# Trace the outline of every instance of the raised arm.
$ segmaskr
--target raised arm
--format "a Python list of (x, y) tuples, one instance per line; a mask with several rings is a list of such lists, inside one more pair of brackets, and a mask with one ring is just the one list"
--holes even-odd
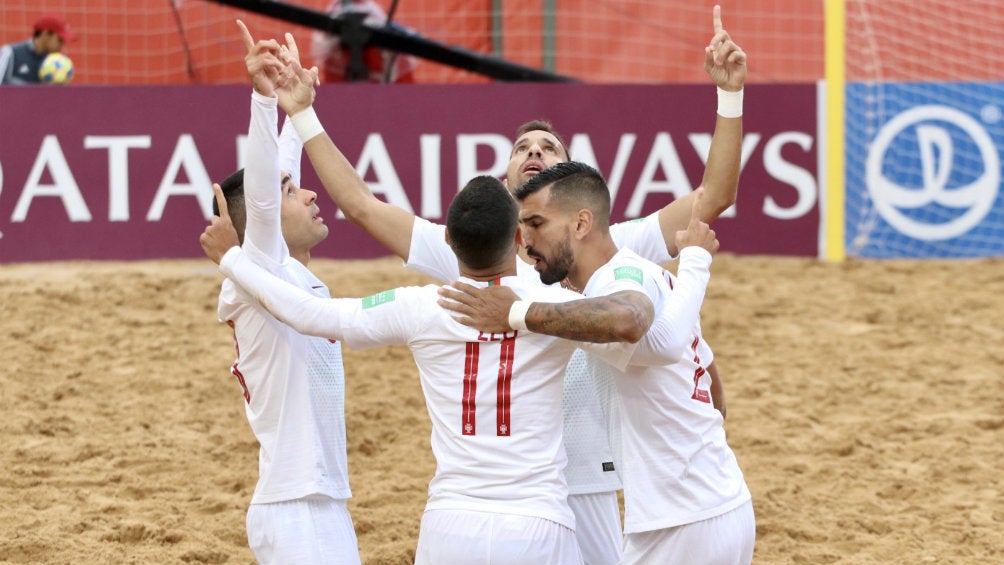
[(317, 67), (307, 70), (302, 68), (295, 42), (291, 34), (285, 34), (289, 48), (286, 52), (285, 63), (290, 67), (286, 83), (277, 90), (280, 105), (290, 118), (304, 144), (304, 148), (313, 167), (328, 194), (343, 212), (348, 220), (364, 229), (391, 252), (405, 260), (408, 258), (415, 216), (411, 213), (377, 198), (323, 129), (312, 106), (315, 96), (314, 85), (317, 81)]
[(281, 201), (279, 155), (276, 127), (278, 118), (275, 94), (275, 85), (281, 71), (282, 64), (279, 58), (281, 47), (275, 40), (254, 40), (245, 24), (241, 20), (237, 20), (246, 52), (245, 58), (246, 70), (253, 86), (244, 173), (244, 194), (246, 219), (244, 242), (274, 261), (282, 261), (288, 254), (281, 227)]
[[(703, 211), (700, 220), (710, 224), (736, 201), (742, 148), (742, 93), (747, 73), (747, 55), (732, 39), (722, 25), (721, 8), (716, 5), (713, 10), (713, 36), (705, 51), (705, 70), (718, 87), (719, 99), (716, 123), (701, 185), (705, 188)], [(665, 206), (659, 213), (660, 225), (670, 254), (675, 256), (679, 250), (675, 243), (675, 233), (686, 228), (690, 220), (692, 193)]]
[(290, 174), (291, 182), (297, 187), (301, 186), (301, 159), (303, 152), (303, 144), (287, 116), (283, 123), (279, 139), (279, 163), (281, 171)]

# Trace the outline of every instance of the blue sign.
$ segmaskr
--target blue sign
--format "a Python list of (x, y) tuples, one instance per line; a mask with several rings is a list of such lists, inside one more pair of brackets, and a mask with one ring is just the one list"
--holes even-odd
[(845, 244), (848, 256), (879, 258), (906, 257), (983, 257), (1004, 255), (1004, 199), (1001, 149), (1004, 145), (1004, 83), (852, 83), (847, 88)]

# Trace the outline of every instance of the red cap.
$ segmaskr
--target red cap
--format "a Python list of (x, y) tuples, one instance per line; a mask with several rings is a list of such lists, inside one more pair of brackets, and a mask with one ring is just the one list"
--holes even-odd
[(34, 25), (34, 31), (48, 31), (54, 33), (65, 42), (71, 42), (76, 38), (75, 34), (71, 31), (69, 25), (64, 18), (55, 14), (46, 14), (38, 19)]

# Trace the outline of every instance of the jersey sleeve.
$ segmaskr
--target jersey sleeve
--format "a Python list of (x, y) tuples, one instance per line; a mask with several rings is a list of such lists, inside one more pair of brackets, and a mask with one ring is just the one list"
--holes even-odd
[(598, 343), (578, 342), (578, 347), (584, 351), (601, 359), (618, 370), (623, 371), (631, 364), (636, 364), (633, 361), (639, 343), (620, 342), (606, 343)]
[(280, 171), (284, 171), (290, 174), (293, 184), (299, 187), (301, 176), (301, 162), (303, 150), (303, 144), (291, 121), (287, 116), (284, 120), (279, 139), (279, 163)]
[(281, 228), (281, 202), (282, 194), (279, 185), (280, 178), (277, 121), (277, 98), (271, 98), (252, 91), (251, 116), (246, 151), (244, 179), (244, 188), (246, 219), (244, 245), (261, 255), (255, 259), (266, 258), (279, 264), (288, 256), (288, 249), (283, 238)]
[(618, 248), (628, 248), (643, 258), (658, 264), (664, 264), (674, 258), (669, 254), (659, 220), (659, 211), (642, 218), (615, 224), (610, 227), (611, 236)]
[[(225, 254), (220, 264), (220, 271), (251, 296), (277, 319), (301, 334), (340, 340), (350, 347), (362, 348), (375, 346), (404, 344), (410, 336), (415, 335), (421, 322), (406, 298), (409, 294), (401, 292), (402, 300), (395, 302), (396, 291), (389, 291), (363, 299), (345, 298), (325, 298), (314, 295), (279, 278), (251, 260), (242, 248), (234, 247)], [(374, 308), (386, 304), (393, 304), (386, 308)]]
[[(695, 338), (700, 340), (699, 316), (710, 274), (711, 254), (701, 247), (690, 246), (681, 251), (677, 277), (672, 291), (662, 302), (651, 327), (639, 343), (635, 356), (630, 363), (636, 365), (660, 365), (677, 361), (688, 351)], [(709, 357), (710, 349), (705, 345)]]
[(440, 224), (435, 224), (425, 219), (416, 216), (414, 221), (412, 237), (406, 267), (430, 276), (441, 282), (448, 282), (458, 279), (460, 275), (458, 260), (446, 240), (446, 227)]
[[(615, 265), (605, 266), (598, 274), (595, 284), (591, 281), (592, 288), (587, 294), (591, 296), (605, 296), (624, 291), (641, 293), (654, 303), (653, 298), (659, 295), (657, 284), (642, 266), (628, 262), (620, 261)], [(622, 371), (629, 365), (660, 365), (668, 363), (668, 356), (661, 356), (658, 351), (647, 349), (652, 346), (643, 339), (631, 345), (630, 350), (618, 352), (627, 356), (610, 358), (613, 352), (596, 351), (598, 345), (608, 346), (616, 344), (597, 344), (583, 345), (582, 349), (588, 353), (596, 355), (617, 369)]]
[(342, 334), (343, 343), (351, 349), (359, 350), (384, 345), (406, 345), (415, 338), (426, 334), (423, 330), (428, 324), (431, 312), (430, 308), (440, 308), (422, 287), (400, 287), (380, 292), (355, 301), (352, 315), (343, 323)]

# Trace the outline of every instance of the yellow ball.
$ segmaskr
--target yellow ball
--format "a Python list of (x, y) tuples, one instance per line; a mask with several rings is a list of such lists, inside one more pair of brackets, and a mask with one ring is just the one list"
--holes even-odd
[(56, 52), (49, 54), (43, 62), (39, 70), (39, 78), (43, 83), (52, 84), (67, 84), (71, 82), (74, 72), (74, 65), (71, 59), (62, 53)]

